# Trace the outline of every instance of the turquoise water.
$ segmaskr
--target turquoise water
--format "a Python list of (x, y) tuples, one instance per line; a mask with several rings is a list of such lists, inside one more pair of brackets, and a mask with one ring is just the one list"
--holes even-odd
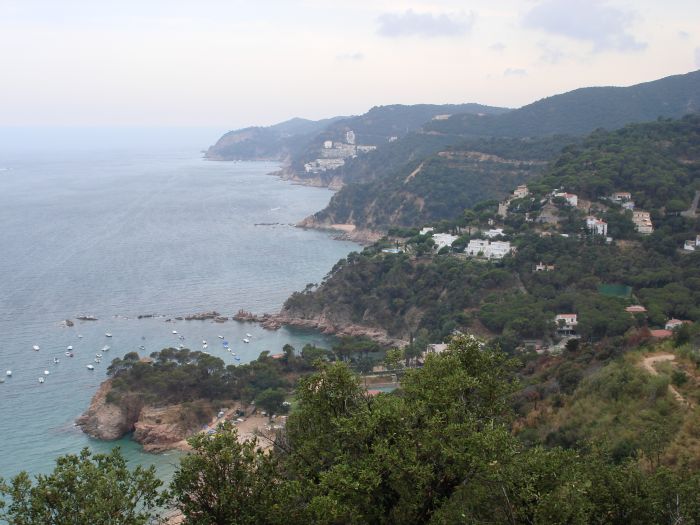
[[(320, 334), (290, 330), (266, 331), (253, 324), (190, 321), (165, 322), (167, 318), (215, 309), (228, 317), (240, 309), (261, 312), (278, 310), (288, 294), (320, 280), (337, 260), (358, 247), (353, 243), (334, 241), (326, 233), (296, 229), (290, 225), (326, 205), (331, 195), (328, 190), (296, 186), (267, 175), (276, 166), (265, 163), (215, 163), (204, 161), (196, 150), (128, 151), (65, 152), (0, 152), (0, 375), (10, 368), (14, 374), (0, 385), (0, 418), (5, 427), (0, 445), (0, 476), (8, 477), (23, 469), (33, 473), (50, 471), (56, 456), (89, 447), (101, 452), (119, 444), (132, 463), (155, 464), (162, 476), (168, 477), (177, 460), (177, 454), (149, 455), (127, 439), (112, 444), (90, 440), (72, 425), (74, 420), (88, 405), (112, 358), (133, 350), (143, 354), (182, 343), (196, 350), (206, 338), (209, 352), (233, 363), (232, 355), (224, 351), (218, 335), (224, 335), (245, 363), (264, 350), (278, 351), (287, 342), (299, 348), (307, 342), (326, 345), (330, 342)], [(85, 313), (100, 318), (95, 322), (76, 322), (73, 328), (62, 326), (61, 320)], [(68, 344), (73, 346), (74, 358), (64, 356)], [(93, 363), (96, 352), (105, 355), (100, 364)], [(249, 345), (241, 342), (247, 332), (253, 336)], [(142, 314), (157, 314), (153, 319), (136, 319)], [(38, 381), (45, 370), (50, 372), (42, 385)], [(85, 367), (92, 362), (96, 369), (91, 372)]]

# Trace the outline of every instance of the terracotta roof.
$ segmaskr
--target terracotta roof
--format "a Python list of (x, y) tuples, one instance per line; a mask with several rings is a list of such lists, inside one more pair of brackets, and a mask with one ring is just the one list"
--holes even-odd
[(674, 334), (670, 330), (660, 329), (656, 330), (651, 330), (650, 332), (652, 337), (661, 339), (670, 337)]

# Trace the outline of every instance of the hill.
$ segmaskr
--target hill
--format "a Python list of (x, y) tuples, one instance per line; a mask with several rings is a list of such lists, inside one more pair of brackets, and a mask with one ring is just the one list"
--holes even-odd
[(425, 127), (426, 131), (469, 136), (502, 136), (511, 137), (540, 136), (560, 134), (581, 135), (589, 133), (598, 128), (613, 130), (634, 122), (652, 121), (659, 117), (678, 118), (686, 114), (700, 111), (700, 70), (685, 74), (672, 76), (628, 87), (588, 87), (545, 98), (503, 115), (455, 115), (446, 120), (429, 122)]

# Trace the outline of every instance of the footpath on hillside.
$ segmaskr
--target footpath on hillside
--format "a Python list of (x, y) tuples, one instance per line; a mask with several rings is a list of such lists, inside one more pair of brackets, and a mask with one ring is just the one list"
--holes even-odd
[[(676, 357), (674, 354), (666, 353), (659, 354), (656, 354), (645, 357), (641, 362), (641, 366), (652, 375), (656, 376), (660, 375), (653, 365), (663, 362), (670, 362), (675, 361)], [(669, 384), (668, 388), (672, 393), (678, 402), (685, 406), (692, 408), (694, 405), (679, 392), (673, 385)]]

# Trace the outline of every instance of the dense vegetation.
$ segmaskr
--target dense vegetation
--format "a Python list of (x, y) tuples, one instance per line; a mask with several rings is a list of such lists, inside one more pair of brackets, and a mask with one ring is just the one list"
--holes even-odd
[[(569, 395), (559, 396), (559, 407), (579, 426), (562, 428), (543, 446), (531, 440), (537, 431), (513, 433), (522, 419), (511, 408), (514, 402), (522, 407), (537, 397), (520, 387), (514, 374), (518, 363), (475, 339), (461, 336), (442, 354), (427, 357), (424, 367), (406, 372), (399, 392), (371, 397), (344, 363), (327, 363), (301, 381), (296, 392), (297, 406), (267, 455), (250, 443), (239, 443), (234, 425), (224, 423), (214, 435), (199, 434), (191, 439), (194, 451), (183, 460), (161, 502), (181, 510), (187, 523), (255, 524), (442, 524), (467, 523), (554, 524), (643, 524), (700, 522), (700, 474), (686, 465), (661, 462), (661, 452), (672, 437), (667, 432), (679, 426), (679, 409), (670, 401), (665, 380), (642, 376), (639, 370), (616, 358)], [(14, 523), (36, 523), (37, 512), (74, 501), (70, 478), (58, 477), (50, 490), (45, 491), (40, 478), (34, 491), (23, 481), (26, 490), (4, 492), (10, 498), (9, 515)], [(149, 507), (142, 508), (138, 519), (115, 520), (103, 510), (112, 507), (112, 501), (95, 497), (89, 504), (96, 516), (91, 523), (141, 523)], [(115, 473), (104, 468), (91, 481), (98, 486), (114, 479)], [(561, 361), (559, 367), (584, 359), (580, 349)], [(135, 479), (127, 478), (121, 490), (139, 487)], [(60, 516), (47, 519), (43, 523), (66, 523)], [(597, 398), (595, 411), (588, 413), (589, 403)], [(640, 434), (634, 434), (636, 420), (642, 426)], [(565, 372), (558, 369), (555, 374), (563, 380)], [(553, 367), (539, 367), (543, 374)], [(573, 430), (577, 439), (568, 440)]]
[[(700, 252), (682, 252), (683, 240), (695, 238), (700, 229), (700, 219), (681, 215), (700, 186), (700, 117), (690, 116), (678, 121), (663, 121), (631, 126), (615, 132), (596, 132), (581, 144), (568, 147), (542, 177), (529, 180), (531, 196), (511, 201), (509, 215), (502, 224), (505, 235), (518, 250), (500, 262), (472, 261), (453, 253), (433, 254), (429, 237), (419, 236), (417, 230), (393, 228), (391, 240), (339, 261), (319, 288), (292, 295), (284, 309), (298, 317), (323, 316), (341, 323), (345, 321), (383, 328), (393, 335), (409, 339), (411, 334), (426, 329), (432, 341), (439, 341), (456, 328), (498, 337), (502, 347), (510, 352), (524, 340), (548, 338), (554, 333), (553, 317), (558, 313), (579, 313), (578, 334), (591, 341), (620, 336), (633, 327), (663, 327), (666, 320), (673, 317), (700, 322)], [(435, 199), (440, 204), (447, 202), (455, 219), (431, 222), (441, 231), (455, 231), (460, 237), (452, 247), (456, 253), (478, 232), (502, 221), (493, 202), (485, 202), (468, 211), (450, 199), (461, 195), (457, 189)], [(635, 232), (629, 213), (607, 199), (613, 191), (630, 191), (636, 203), (650, 208), (656, 232), (644, 237)], [(612, 245), (586, 231), (584, 218), (587, 211), (573, 208), (550, 196), (557, 187), (578, 193), (582, 203), (608, 222)], [(558, 225), (533, 223), (545, 204), (556, 208)], [(600, 292), (610, 284), (628, 286), (632, 295), (613, 297)], [(639, 301), (647, 308), (647, 316), (635, 319), (623, 309)], [(379, 248), (399, 244), (406, 253), (394, 255), (381, 253)], [(554, 266), (553, 272), (534, 272), (539, 261)], [(440, 188), (440, 178), (431, 173), (426, 179)], [(504, 142), (493, 140), (492, 148)], [(511, 141), (511, 148), (522, 142)]]
[(546, 98), (505, 114), (494, 116), (456, 115), (447, 120), (430, 122), (425, 126), (428, 131), (469, 136), (500, 136), (511, 137), (542, 136), (559, 134), (584, 135), (598, 128), (613, 130), (634, 122), (652, 121), (660, 117), (679, 118), (686, 114), (700, 111), (700, 70), (628, 87), (601, 87), (583, 88)]
[[(347, 185), (334, 195), (326, 208), (313, 217), (320, 223), (352, 223), (362, 228), (384, 230), (392, 226), (416, 226), (445, 219), (455, 220), (467, 209), (484, 200), (502, 198), (516, 186), (543, 172), (548, 161), (556, 157), (562, 148), (576, 140), (570, 137), (555, 137), (544, 139), (478, 139), (456, 143), (455, 137), (422, 135), (415, 138), (431, 146), (447, 142), (445, 151), (430, 151), (431, 156), (413, 154), (407, 164), (398, 165), (398, 160), (407, 160), (405, 156), (388, 156), (392, 149), (384, 148), (367, 155), (367, 164), (372, 167), (373, 179)], [(425, 149), (413, 148), (414, 153), (429, 152)], [(397, 150), (402, 144), (392, 147)]]

